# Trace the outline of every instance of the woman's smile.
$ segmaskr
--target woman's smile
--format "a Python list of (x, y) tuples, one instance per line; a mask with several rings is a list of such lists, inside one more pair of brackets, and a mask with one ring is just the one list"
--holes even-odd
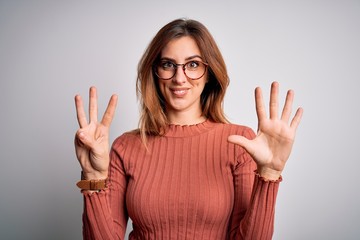
[(173, 94), (177, 97), (181, 97), (181, 98), (185, 96), (187, 93), (189, 89), (190, 88), (170, 88), (170, 92), (171, 90)]

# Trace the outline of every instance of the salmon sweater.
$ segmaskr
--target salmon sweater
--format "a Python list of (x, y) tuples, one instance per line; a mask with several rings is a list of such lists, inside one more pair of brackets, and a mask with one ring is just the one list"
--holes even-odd
[(129, 236), (129, 240), (140, 239), (180, 239), (205, 240), (240, 239), (262, 240), (271, 239), (273, 232), (275, 203), (280, 180), (274, 181), (268, 181), (255, 173), (256, 164), (247, 152), (241, 147), (227, 141), (228, 136), (235, 134), (244, 136), (251, 139), (256, 136), (250, 128), (232, 124), (215, 123), (208, 120), (200, 124), (188, 126), (170, 125), (165, 135), (148, 137), (147, 150), (141, 141), (140, 136), (135, 133), (125, 133), (114, 141), (110, 154), (110, 166), (107, 186), (104, 190), (91, 194), (84, 191), (83, 235), (85, 239), (124, 239), (129, 216), (133, 223), (133, 229)]

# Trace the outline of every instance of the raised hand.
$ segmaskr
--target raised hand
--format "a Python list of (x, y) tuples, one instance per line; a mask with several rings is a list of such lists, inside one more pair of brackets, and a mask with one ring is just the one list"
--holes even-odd
[(89, 121), (87, 121), (82, 98), (78, 95), (75, 96), (75, 102), (78, 122), (80, 127), (75, 136), (75, 146), (76, 154), (82, 169), (85, 179), (103, 179), (107, 178), (109, 165), (109, 129), (115, 112), (117, 101), (117, 95), (112, 95), (102, 119), (99, 123), (97, 117), (98, 112), (97, 99), (97, 92), (95, 87), (91, 87), (89, 91)]
[(303, 108), (298, 108), (290, 123), (289, 123), (294, 95), (292, 90), (288, 91), (280, 119), (278, 115), (278, 97), (279, 85), (277, 82), (273, 82), (271, 86), (270, 103), (269, 108), (270, 118), (267, 117), (262, 95), (261, 88), (255, 88), (255, 95), (256, 109), (258, 120), (258, 127), (257, 136), (252, 140), (236, 135), (229, 136), (228, 141), (243, 146), (256, 162), (259, 174), (267, 179), (274, 180), (278, 179), (285, 166), (285, 164), (289, 157), (291, 152), (295, 137), (296, 131), (301, 119), (303, 111)]

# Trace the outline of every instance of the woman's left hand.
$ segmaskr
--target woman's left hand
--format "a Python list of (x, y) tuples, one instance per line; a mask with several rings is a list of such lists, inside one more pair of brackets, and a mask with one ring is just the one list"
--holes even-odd
[(278, 97), (279, 85), (277, 82), (273, 82), (271, 86), (270, 103), (269, 108), (270, 118), (267, 117), (261, 90), (258, 86), (255, 90), (255, 95), (256, 109), (258, 120), (258, 128), (257, 135), (254, 139), (250, 140), (242, 136), (236, 135), (229, 136), (228, 141), (241, 146), (245, 148), (248, 153), (252, 156), (257, 165), (257, 172), (263, 177), (270, 180), (277, 180), (280, 176), (290, 155), (294, 141), (297, 128), (300, 122), (302, 116), (303, 110), (302, 108), (298, 108), (290, 123), (289, 123), (294, 95), (292, 90), (288, 91), (280, 119), (278, 115)]

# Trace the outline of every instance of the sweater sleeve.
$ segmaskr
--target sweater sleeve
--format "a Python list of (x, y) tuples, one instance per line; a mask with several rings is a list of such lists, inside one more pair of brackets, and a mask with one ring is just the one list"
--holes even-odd
[[(234, 207), (230, 225), (230, 239), (238, 239), (265, 240), (272, 239), (274, 228), (274, 221), (276, 197), (281, 179), (274, 181), (268, 181), (255, 173), (256, 168), (256, 164), (249, 154), (243, 150), (241, 154), (238, 158), (238, 162), (233, 172), (234, 178)], [(245, 133), (245, 137), (252, 139), (255, 135), (251, 129)]]
[(113, 145), (113, 147), (110, 153), (110, 163), (109, 174), (106, 188), (99, 192), (90, 193), (86, 192), (83, 193), (84, 197), (83, 228), (83, 239), (124, 239), (128, 219), (128, 215), (126, 210), (125, 197), (127, 182), (124, 167), (121, 159)]

